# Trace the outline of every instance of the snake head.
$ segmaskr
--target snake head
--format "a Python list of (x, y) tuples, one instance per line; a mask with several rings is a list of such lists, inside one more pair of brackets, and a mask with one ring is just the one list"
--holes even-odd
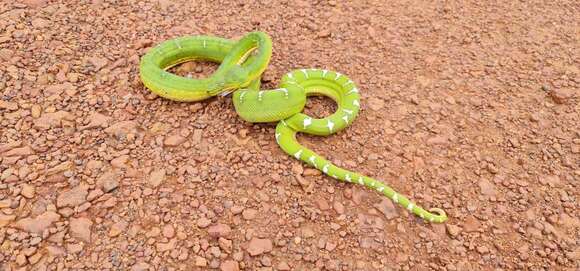
[(217, 79), (208, 86), (208, 92), (212, 97), (221, 93), (229, 93), (237, 89), (242, 88), (248, 85), (251, 80), (248, 72), (239, 65), (235, 65), (229, 69), (224, 73), (224, 76)]

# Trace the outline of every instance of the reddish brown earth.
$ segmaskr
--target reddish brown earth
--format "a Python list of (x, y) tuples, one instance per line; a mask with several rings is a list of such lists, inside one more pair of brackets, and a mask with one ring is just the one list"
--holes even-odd
[[(0, 14), (0, 270), (440, 270), (578, 270), (580, 263), (580, 224), (579, 211), (580, 147), (579, 71), (580, 67), (580, 5), (578, 1), (435, 1), (256, 1), (250, 5), (242, 1), (132, 1), (2, 1)], [(138, 60), (150, 48), (161, 41), (183, 35), (212, 34), (233, 39), (253, 30), (269, 32), (274, 44), (273, 58), (264, 78), (264, 87), (274, 87), (284, 73), (297, 68), (319, 67), (339, 71), (356, 81), (362, 92), (362, 112), (353, 125), (340, 134), (326, 138), (302, 136), (300, 140), (338, 164), (380, 178), (425, 207), (442, 207), (451, 218), (443, 225), (428, 225), (367, 189), (326, 178), (284, 154), (275, 143), (273, 125), (250, 125), (237, 118), (230, 97), (195, 103), (172, 102), (151, 95), (138, 78)], [(184, 64), (174, 72), (199, 77), (209, 74), (216, 65)], [(323, 115), (332, 112), (332, 103), (319, 98), (311, 102), (307, 111)]]

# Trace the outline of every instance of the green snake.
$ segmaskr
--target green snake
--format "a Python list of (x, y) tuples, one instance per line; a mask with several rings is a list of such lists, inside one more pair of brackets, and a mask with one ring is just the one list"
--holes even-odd
[[(278, 122), (275, 133), (276, 141), (283, 151), (335, 179), (350, 183), (363, 185), (380, 193), (426, 221), (437, 223), (442, 223), (448, 219), (443, 209), (433, 208), (427, 211), (383, 183), (370, 177), (338, 167), (298, 142), (295, 135), (299, 132), (322, 136), (327, 136), (343, 130), (353, 122), (359, 113), (360, 105), (359, 90), (354, 82), (346, 76), (337, 72), (319, 69), (298, 69), (284, 75), (278, 88), (273, 90), (260, 90), (260, 79), (270, 60), (272, 49), (272, 43), (269, 36), (262, 32), (251, 32), (236, 41), (212, 36), (188, 36), (165, 41), (150, 50), (142, 57), (140, 65), (140, 77), (145, 86), (158, 96), (177, 101), (200, 101), (218, 95), (226, 95), (233, 92), (232, 100), (237, 113), (243, 120), (254, 123)], [(192, 60), (207, 60), (220, 63), (215, 73), (206, 79), (196, 79), (178, 76), (167, 71), (170, 67)], [(323, 95), (331, 98), (339, 105), (336, 112), (324, 118), (314, 118), (301, 113), (305, 106), (307, 97), (313, 95)]]

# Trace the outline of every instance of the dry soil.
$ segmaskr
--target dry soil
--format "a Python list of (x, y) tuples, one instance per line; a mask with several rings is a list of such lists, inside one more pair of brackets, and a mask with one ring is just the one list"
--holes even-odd
[[(579, 182), (580, 176), (580, 111), (579, 107), (580, 1), (239, 1), (92, 1), (0, 0), (0, 270), (538, 270), (578, 270), (580, 262)], [(167, 39), (185, 35), (208, 34), (235, 39), (254, 29), (270, 33), (274, 47), (272, 61), (263, 79), (264, 88), (275, 87), (283, 74), (297, 68), (325, 68), (346, 74), (358, 84), (362, 98), (362, 113), (352, 126), (337, 135), (326, 137), (301, 136), (300, 141), (340, 165), (381, 179), (426, 207), (441, 207), (451, 216), (446, 224), (429, 225), (371, 191), (325, 177), (283, 153), (275, 143), (273, 124), (253, 125), (238, 119), (229, 96), (196, 103), (175, 103), (150, 94), (138, 78), (138, 60), (150, 48)], [(175, 73), (200, 77), (215, 71), (215, 65), (191, 63), (176, 68)], [(309, 102), (307, 111), (320, 115), (330, 114), (335, 106), (323, 98)]]

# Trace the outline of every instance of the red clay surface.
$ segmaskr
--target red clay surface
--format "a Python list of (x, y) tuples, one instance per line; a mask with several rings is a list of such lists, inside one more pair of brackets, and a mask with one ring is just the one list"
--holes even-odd
[[(580, 264), (580, 222), (579, 213), (580, 145), (579, 70), (580, 4), (576, 1), (295, 1), (120, 1), (1, 1), (0, 12), (0, 270), (451, 270), (577, 270)], [(346, 74), (358, 84), (362, 98), (362, 112), (353, 125), (334, 137), (300, 136), (302, 142), (339, 165), (381, 179), (427, 208), (441, 207), (451, 216), (446, 224), (429, 225), (371, 191), (324, 177), (283, 153), (274, 141), (274, 125), (251, 125), (237, 118), (230, 97), (194, 103), (177, 103), (153, 96), (138, 78), (138, 59), (153, 45), (178, 36), (204, 34), (235, 38), (254, 30), (266, 31), (273, 38), (273, 57), (264, 79), (264, 88), (275, 87), (283, 74), (297, 68), (325, 68)], [(216, 65), (193, 63), (176, 68), (176, 74), (208, 75)], [(319, 115), (331, 114), (334, 105), (323, 99), (311, 99), (307, 111)]]

